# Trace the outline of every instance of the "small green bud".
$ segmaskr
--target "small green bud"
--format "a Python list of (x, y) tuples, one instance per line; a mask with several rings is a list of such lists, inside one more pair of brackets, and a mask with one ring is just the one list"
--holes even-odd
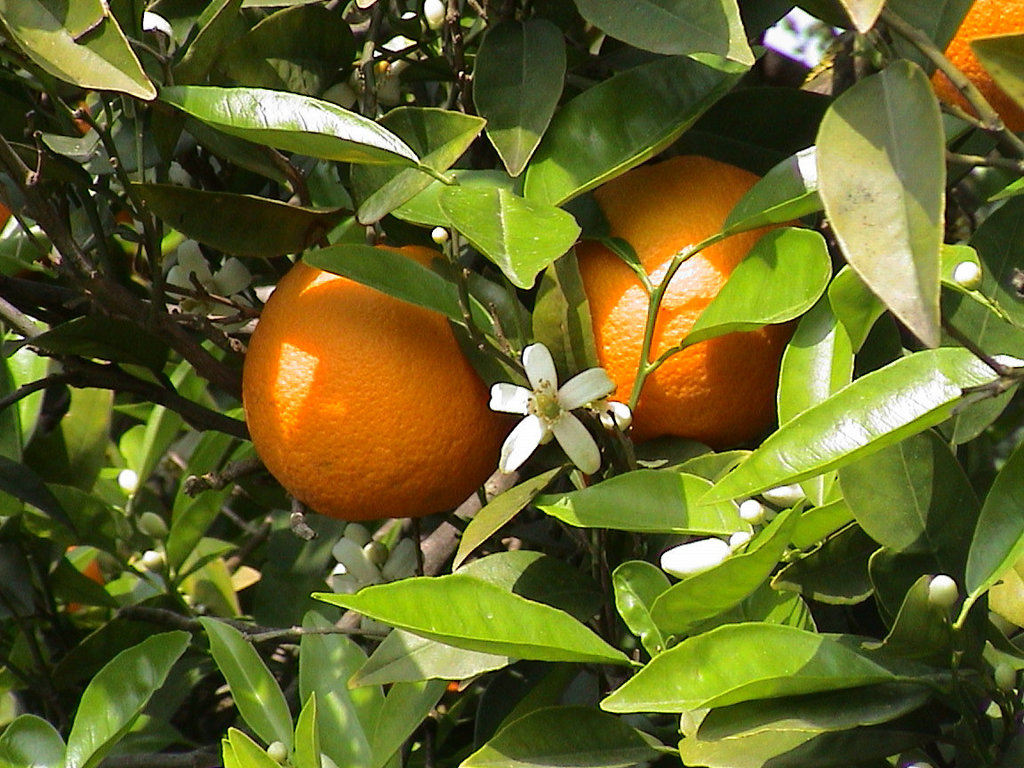
[(168, 528), (162, 517), (156, 513), (151, 511), (147, 511), (140, 515), (136, 524), (140, 532), (155, 539), (162, 540), (168, 535)]
[(267, 747), (267, 755), (276, 762), (283, 765), (288, 759), (288, 750), (285, 744), (280, 741), (274, 741)]

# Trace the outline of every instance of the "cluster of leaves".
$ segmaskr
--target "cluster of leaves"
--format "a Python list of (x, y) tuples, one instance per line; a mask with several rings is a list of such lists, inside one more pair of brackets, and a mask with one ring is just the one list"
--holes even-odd
[[(925, 74), (937, 65), (963, 83), (942, 55), (970, 0), (818, 0), (800, 5), (836, 29), (829, 66), (806, 78), (754, 43), (793, 6), (783, 0), (566, 0), (313, 2), (298, 0), (0, 0), (0, 198), (14, 214), (0, 237), (0, 315), (5, 333), (0, 379), (0, 766), (146, 765), (163, 751), (230, 768), (433, 765), (493, 766), (764, 765), (1015, 764), (1024, 749), (1020, 676), (1024, 539), (1024, 462), (1019, 384), (1024, 354), (1024, 144), (966, 84), (975, 114), (941, 112)], [(629, 260), (629, 249), (610, 239), (588, 191), (661, 153), (710, 155), (764, 175), (708, 242), (774, 224), (679, 346), (773, 323), (794, 323), (778, 384), (778, 427), (758, 445), (719, 453), (681, 439), (635, 446), (623, 434), (598, 430), (604, 469), (586, 479), (547, 446), (472, 516), (364, 531), (313, 514), (298, 537), (287, 497), (257, 468), (241, 417), (239, 375), (245, 341), (268, 290), (296, 257), (447, 315), (489, 382), (521, 377), (518, 356), (530, 342), (546, 343), (564, 376), (596, 364), (589, 317), (571, 247), (580, 237), (603, 239)], [(735, 549), (709, 568), (673, 579), (655, 564), (659, 554), (689, 540), (734, 537)], [(1008, 93), (1021, 100), (1021, 35), (987, 39), (978, 52)], [(448, 268), (430, 272), (366, 240), (443, 244)], [(401, 579), (388, 566), (411, 536), (423, 547), (419, 575)], [(364, 589), (332, 592), (342, 576)]]

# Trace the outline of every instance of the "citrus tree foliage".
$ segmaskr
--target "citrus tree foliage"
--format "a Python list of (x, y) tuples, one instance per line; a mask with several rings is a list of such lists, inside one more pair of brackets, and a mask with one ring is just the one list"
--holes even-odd
[[(969, 0), (818, 0), (801, 3), (831, 43), (824, 65), (810, 73), (762, 46), (763, 33), (793, 7), (784, 0), (330, 0), (0, 0), (0, 200), (13, 213), (0, 238), (0, 720), (0, 766), (166, 765), (164, 753), (178, 753), (182, 764), (246, 768), (344, 766), (747, 766), (1016, 765), (1024, 751), (1020, 671), (1024, 666), (1024, 456), (1019, 382), (1024, 368), (1024, 144), (970, 87), (972, 113), (940, 107), (928, 82), (951, 40)], [(254, 459), (242, 414), (239, 377), (247, 338), (271, 288), (296, 258), (447, 315), (486, 382), (523, 382), (521, 352), (537, 341), (551, 349), (561, 380), (596, 364), (588, 311), (572, 251), (579, 240), (608, 238), (590, 191), (652, 158), (702, 153), (762, 175), (709, 242), (776, 223), (680, 346), (771, 323), (793, 324), (778, 383), (778, 425), (758, 442), (721, 453), (679, 438), (641, 444), (581, 413), (600, 446), (600, 469), (584, 477), (553, 442), (449, 515), (360, 526), (301, 512)], [(1021, 36), (985, 39), (976, 50), (1009, 95), (1022, 102)], [(428, 243), (434, 238), (453, 267), (427, 274), (366, 245)]]

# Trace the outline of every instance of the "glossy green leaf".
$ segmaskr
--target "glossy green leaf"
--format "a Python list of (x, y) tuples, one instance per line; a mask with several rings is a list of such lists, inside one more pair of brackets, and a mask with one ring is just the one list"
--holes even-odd
[(538, 16), (524, 21), (505, 21), (489, 28), (478, 50), (473, 73), (473, 100), (478, 112), (487, 122), (486, 135), (495, 148), (509, 174), (514, 177), (521, 173), (534, 152), (548, 126), (562, 92), (566, 66), (565, 43), (561, 30), (551, 22)]
[(201, 86), (173, 86), (160, 89), (161, 100), (228, 134), (283, 150), (324, 159), (356, 163), (417, 165), (419, 157), (405, 142), (372, 120), (328, 102), (297, 94), (254, 88), (225, 88)]
[(231, 760), (227, 759), (227, 750), (225, 750), (225, 768), (280, 768), (280, 764), (270, 757), (264, 749), (245, 733), (235, 728), (229, 728), (227, 734), (227, 741), (230, 747)]
[(954, 649), (954, 639), (949, 620), (949, 608), (939, 605), (929, 599), (929, 585), (933, 575), (923, 575), (914, 584), (906, 595), (890, 631), (878, 647), (880, 651), (901, 658), (921, 661), (941, 667), (950, 663)]
[(529, 550), (513, 550), (498, 552), (473, 561), (461, 567), (458, 572), (497, 586), (518, 596), (562, 610), (581, 621), (587, 621), (595, 615), (602, 605), (602, 595), (589, 577), (577, 568), (556, 557)]
[(739, 623), (760, 622), (771, 624), (781, 624), (815, 632), (816, 625), (808, 605), (800, 595), (792, 591), (775, 589), (767, 581), (734, 607), (701, 624), (693, 633), (704, 632), (722, 625)]
[(457, 570), (469, 555), (524, 508), (562, 472), (562, 467), (557, 467), (518, 484), (492, 499), (475, 514), (463, 532), (452, 565), (452, 570)]
[(651, 608), (651, 616), (658, 627), (666, 634), (685, 634), (702, 622), (730, 609), (747, 597), (766, 581), (779, 562), (790, 541), (791, 536), (799, 517), (799, 511), (791, 509), (780, 514), (741, 551), (733, 553), (718, 565), (684, 579), (658, 596)]
[(823, 402), (789, 421), (764, 441), (761, 446), (704, 497), (704, 501), (718, 501), (752, 494), (777, 486), (802, 480), (842, 466), (947, 420), (961, 401), (963, 389), (989, 384), (997, 379), (996, 374), (966, 350), (959, 348), (942, 348), (914, 353), (858, 379)]
[(83, 88), (119, 92), (148, 101), (156, 98), (156, 89), (143, 70), (121, 28), (102, 0), (0, 0), (0, 19), (11, 41), (19, 47), (40, 67), (55, 77)]
[[(483, 129), (485, 122), (482, 118), (457, 112), (433, 108), (399, 107), (388, 112), (380, 121), (380, 125), (407, 143), (421, 158), (420, 165), (431, 169), (437, 174), (444, 172), (462, 156)], [(375, 165), (363, 165), (352, 168), (351, 178), (355, 196), (359, 201), (357, 217), (360, 222), (366, 224), (374, 223), (427, 188), (436, 179), (422, 170)]]
[(859, 351), (877, 320), (885, 311), (885, 306), (870, 290), (853, 270), (847, 265), (842, 267), (832, 280), (828, 290), (828, 296), (832, 311), (842, 324), (850, 339), (851, 346), (854, 352)]
[(152, 636), (112, 658), (91, 681), (82, 695), (77, 714), (67, 741), (66, 768), (96, 768), (113, 747), (126, 735), (152, 696), (164, 683), (174, 664), (186, 649), (191, 635), (182, 631), (173, 631)]
[(441, 192), (439, 199), (440, 206), (454, 228), (464, 235), (475, 248), (501, 269), (511, 282), (521, 288), (532, 288), (538, 274), (571, 248), (580, 234), (580, 228), (570, 214), (555, 207), (520, 197), (502, 188), (452, 186)]
[(197, 20), (197, 31), (182, 57), (173, 67), (174, 82), (181, 85), (199, 84), (210, 71), (224, 47), (231, 41), (239, 11), (242, 5), (242, 0), (216, 0), (209, 4)]
[(440, 313), (457, 322), (462, 322), (463, 315), (458, 302), (457, 288), (434, 271), (399, 252), (370, 246), (345, 243), (309, 251), (303, 257), (304, 262), (312, 266), (341, 275), (405, 301)]
[(660, 754), (642, 734), (621, 719), (589, 707), (566, 706), (562, 707), (542, 707), (508, 723), (491, 739), (462, 762), (463, 768), (626, 768), (655, 760)]
[[(347, 212), (343, 210), (321, 210), (297, 206), (253, 195), (213, 192), (165, 184), (138, 184), (133, 184), (150, 210), (169, 225), (191, 238), (221, 251), (234, 255), (270, 258), (302, 251), (318, 242)], [(251, 226), (254, 221), (261, 222), (259, 227)]]
[(65, 768), (65, 744), (58, 731), (46, 720), (31, 714), (22, 714), (9, 723), (0, 736), (0, 768)]
[(994, 35), (990, 37), (975, 38), (971, 43), (971, 49), (1002, 91), (1008, 95), (1021, 106), (1024, 106), (1024, 34), (1017, 33), (1010, 35)]
[(570, 251), (545, 270), (540, 281), (532, 312), (532, 327), (534, 340), (545, 344), (551, 352), (558, 370), (569, 371), (580, 371), (599, 365), (593, 333), (593, 325), (586, 294), (583, 287), (575, 251)]
[(853, 513), (843, 498), (831, 503), (805, 510), (802, 514), (792, 537), (792, 545), (799, 549), (807, 549), (818, 544), (824, 539), (849, 523), (853, 521)]
[(687, 55), (697, 53), (708, 53), (727, 58), (748, 66), (754, 64), (754, 56), (749, 46), (736, 0), (642, 0), (628, 4), (609, 3), (602, 0), (575, 0), (576, 5), (584, 19), (609, 35), (641, 49), (668, 55)]
[(786, 223), (823, 210), (817, 187), (816, 149), (812, 147), (795, 154), (776, 165), (745, 193), (729, 214), (722, 226), (724, 232), (734, 234), (772, 224)]
[(167, 345), (132, 322), (98, 315), (86, 315), (58, 325), (32, 339), (32, 345), (56, 355), (73, 355), (132, 365), (140, 365), (156, 373), (161, 373), (169, 354)]
[(871, 594), (873, 585), (869, 572), (869, 560), (880, 546), (856, 525), (849, 525), (825, 539), (821, 544), (805, 556), (790, 563), (772, 578), (772, 586), (778, 589), (793, 591), (817, 602), (833, 605), (847, 605), (861, 603)]
[(735, 84), (745, 68), (735, 66), (719, 70), (686, 57), (670, 57), (656, 60), (625, 71), (585, 91), (563, 106), (553, 119), (526, 171), (524, 193), (530, 199), (558, 205), (618, 175), (652, 157), (674, 141)]
[(866, 33), (873, 27), (881, 11), (885, 5), (886, 0), (839, 0), (859, 33)]
[(409, 683), (396, 683), (392, 685), (384, 701), (372, 739), (373, 768), (384, 768), (428, 715), (445, 691), (447, 684), (443, 679)]
[(30, 467), (0, 455), (0, 493), (5, 493), (20, 501), (31, 505), (55, 521), (74, 531), (75, 526), (58, 500), (38, 475)]
[[(433, 179), (425, 189), (392, 211), (392, 215), (402, 220), (429, 227), (450, 227), (450, 222), (440, 207), (440, 196), (450, 185)], [(453, 169), (445, 175), (457, 182), (460, 186), (471, 187), (500, 188), (512, 192), (515, 185), (513, 180), (502, 170), (485, 170)]]
[(748, 528), (740, 519), (735, 504), (704, 505), (699, 501), (711, 486), (710, 482), (694, 475), (669, 471), (640, 469), (607, 480), (579, 491), (543, 496), (536, 500), (536, 506), (545, 513), (570, 525), (582, 528), (607, 528), (651, 533), (655, 532), (706, 535), (728, 534)]
[(280, 687), (259, 655), (239, 631), (219, 620), (203, 617), (199, 620), (209, 638), (211, 655), (224, 676), (240, 715), (255, 734), (267, 744), (278, 740), (291, 749), (293, 745), (293, 733), (291, 715)]
[(762, 326), (792, 320), (810, 309), (827, 288), (831, 274), (831, 262), (824, 239), (816, 231), (794, 228), (782, 228), (770, 231), (761, 237), (745, 258), (738, 264), (721, 290), (700, 315), (680, 345), (684, 348), (726, 333), (753, 330)]
[(661, 569), (645, 561), (631, 560), (621, 564), (612, 572), (612, 583), (616, 609), (630, 631), (638, 637), (647, 652), (653, 657), (665, 649), (665, 639), (651, 615), (651, 609), (656, 599), (670, 587), (669, 579)]
[(366, 660), (366, 654), (351, 638), (336, 634), (328, 634), (334, 624), (311, 610), (303, 619), (303, 627), (308, 631), (301, 639), (299, 659), (299, 695), (304, 701), (315, 695), (317, 702), (317, 718), (322, 752), (338, 765), (353, 768), (369, 768), (372, 762), (370, 735), (376, 724), (384, 698), (382, 691), (378, 687), (368, 685), (361, 688), (349, 688), (349, 682)]
[[(567, 614), (554, 608), (525, 599), (487, 582), (460, 573), (439, 577), (416, 577), (393, 583), (366, 587), (354, 595), (316, 594), (316, 598), (363, 614), (373, 619), (459, 648), (525, 659), (627, 664), (626, 657)], [(443, 611), (423, 611), (423, 605), (445, 606)]]
[(350, 682), (356, 686), (385, 685), (397, 682), (413, 682), (431, 679), (456, 680), (469, 679), (481, 674), (508, 666), (512, 660), (507, 656), (469, 651), (434, 641), (396, 628), (389, 633)]
[(283, 8), (264, 17), (253, 28), (229, 45), (217, 60), (216, 69), (230, 81), (252, 87), (259, 87), (313, 96), (322, 93), (337, 75), (338, 70), (348, 67), (356, 54), (356, 42), (348, 23), (339, 15), (324, 7), (309, 5)]
[[(877, 542), (895, 551), (963, 552), (963, 542), (970, 537), (978, 512), (979, 504), (968, 478), (946, 443), (934, 431), (926, 431), (865, 457), (842, 468), (839, 473), (845, 499), (860, 526)], [(963, 566), (962, 562), (950, 575), (959, 576)]]
[(1024, 444), (1018, 445), (1001, 469), (984, 500), (976, 528), (971, 541), (966, 568), (965, 584), (968, 595), (973, 601), (997, 582), (1002, 575), (1007, 570), (1024, 555)]
[(822, 121), (818, 136), (819, 193), (837, 240), (849, 264), (891, 311), (927, 346), (939, 345), (939, 266), (944, 227), (945, 149), (938, 104), (924, 71), (907, 61), (898, 61), (880, 74), (863, 79), (835, 100)]
[(674, 713), (706, 707), (718, 707), (746, 701), (835, 690), (893, 681), (893, 674), (832, 638), (784, 625), (748, 623), (725, 625), (703, 634), (688, 638), (656, 657), (633, 677), (601, 702), (601, 708), (613, 712), (659, 712)]
[(295, 768), (322, 768), (316, 694), (313, 694), (307, 699), (300, 712), (296, 722), (295, 731), (293, 764)]
[[(971, 244), (978, 253), (984, 267), (980, 292), (991, 302), (997, 305), (1019, 326), (1024, 326), (1024, 305), (1013, 286), (1013, 277), (1024, 261), (1024, 198), (1014, 198), (996, 209), (982, 224), (971, 239)], [(997, 348), (993, 352), (1004, 352)]]

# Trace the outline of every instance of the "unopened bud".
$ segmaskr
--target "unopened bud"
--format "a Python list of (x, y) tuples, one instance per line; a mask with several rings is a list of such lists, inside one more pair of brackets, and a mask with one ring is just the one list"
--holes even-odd
[(929, 603), (941, 608), (948, 609), (957, 601), (959, 595), (956, 583), (950, 576), (943, 574), (939, 574), (930, 580), (927, 593)]
[(443, 25), (446, 13), (445, 3), (441, 0), (424, 0), (423, 11), (425, 20), (429, 29), (436, 31)]
[(731, 552), (729, 544), (720, 539), (712, 537), (693, 541), (679, 545), (663, 553), (660, 561), (662, 570), (679, 578), (686, 578), (719, 565)]
[(280, 764), (282, 764), (288, 759), (288, 750), (285, 744), (280, 741), (273, 741), (267, 748), (267, 754), (271, 759)]
[(384, 565), (388, 558), (388, 548), (380, 542), (376, 541), (371, 541), (363, 546), (363, 551), (368, 561), (379, 568)]
[(953, 272), (953, 280), (964, 289), (973, 291), (978, 289), (981, 285), (982, 281), (982, 270), (979, 264), (973, 261), (968, 260), (960, 263), (956, 266)]
[(433, 228), (431, 232), (431, 238), (435, 244), (441, 245), (447, 242), (450, 236), (448, 230), (443, 227), (438, 226)]
[(755, 499), (748, 499), (739, 504), (739, 516), (745, 521), (753, 525), (759, 524), (763, 522), (765, 518), (765, 506)]
[(797, 484), (791, 484), (777, 487), (765, 491), (761, 494), (764, 499), (770, 503), (782, 508), (788, 508), (794, 506), (806, 498), (802, 488)]
[(164, 539), (168, 534), (168, 528), (163, 518), (158, 514), (151, 511), (147, 511), (140, 515), (137, 521), (137, 526), (140, 532), (155, 539)]
[(140, 565), (146, 570), (152, 572), (162, 569), (166, 561), (166, 559), (163, 553), (155, 550), (147, 550), (139, 560)]
[(120, 488), (127, 493), (133, 493), (137, 490), (139, 481), (137, 473), (131, 469), (123, 469), (118, 473), (117, 481)]

